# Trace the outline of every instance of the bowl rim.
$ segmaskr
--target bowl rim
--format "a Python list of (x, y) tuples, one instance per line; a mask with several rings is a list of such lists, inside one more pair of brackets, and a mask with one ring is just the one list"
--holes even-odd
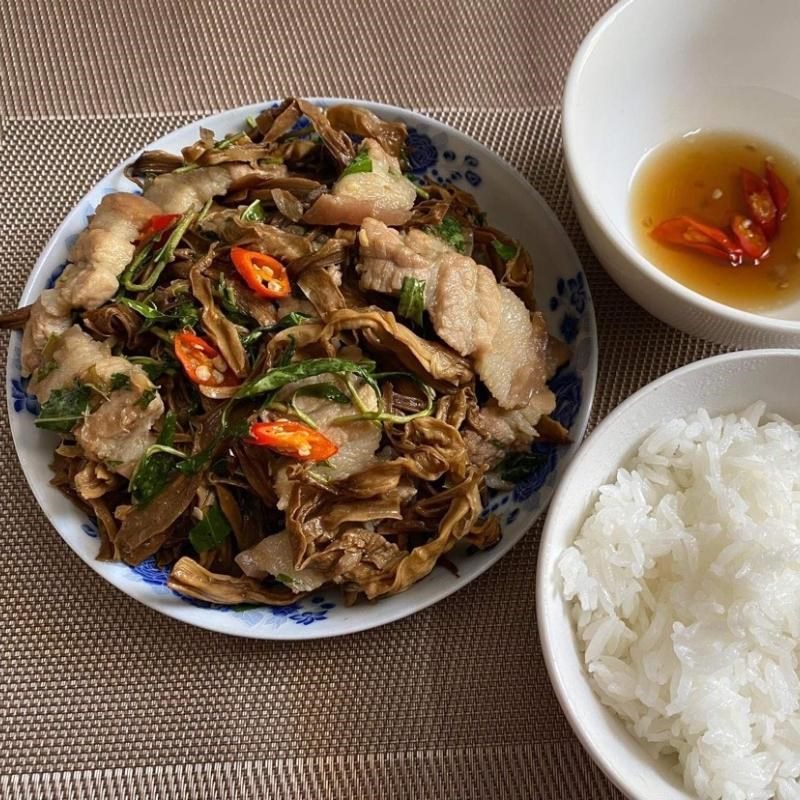
[[(14, 414), (11, 382), (6, 379), (6, 400), (12, 439), (22, 472), (41, 511), (60, 538), (79, 559), (115, 589), (162, 615), (193, 627), (242, 638), (289, 641), (330, 638), (358, 633), (383, 626), (414, 615), (460, 591), (495, 565), (527, 534), (524, 530), (506, 550), (498, 549), (499, 555), (483, 564), (469, 577), (456, 581), (452, 587), (390, 611), (376, 621), (368, 616), (350, 623), (346, 629), (334, 630), (319, 626), (287, 628), (278, 635), (270, 629), (239, 627), (232, 631), (221, 615), (205, 614), (198, 618), (189, 619), (180, 611), (189, 609), (164, 604), (136, 583), (113, 580), (101, 570), (99, 562), (76, 549), (46, 508), (48, 503), (43, 493), (43, 480), (34, 480), (26, 451), (28, 447), (20, 437)], [(561, 453), (556, 469), (560, 479), (586, 433), (595, 397), (599, 364), (599, 344), (593, 300), (583, 264), (571, 239), (554, 211), (531, 182), (503, 157), (453, 125), (405, 107), (359, 98), (316, 96), (307, 98), (312, 103), (324, 106), (340, 103), (358, 104), (377, 113), (385, 112), (402, 116), (406, 122), (439, 129), (467, 141), (475, 153), (503, 169), (503, 175), (530, 193), (532, 209), (556, 231), (564, 245), (565, 258), (584, 275), (587, 302), (584, 314), (592, 345), (588, 364), (580, 371), (584, 393), (580, 409), (575, 420), (575, 442)], [(42, 249), (29, 273), (20, 297), (20, 303), (29, 300), (38, 274), (84, 202), (102, 185), (121, 173), (126, 165), (146, 149), (158, 145), (165, 139), (195, 131), (199, 125), (225, 125), (224, 118), (232, 114), (241, 115), (254, 114), (278, 100), (266, 99), (201, 115), (185, 124), (172, 128), (127, 156), (90, 186), (67, 212)], [(14, 374), (13, 363), (15, 348), (12, 338), (7, 349), (6, 370), (8, 375)], [(543, 516), (551, 494), (545, 503), (533, 513), (530, 524)]]
[(579, 104), (581, 78), (598, 43), (605, 33), (630, 6), (652, 0), (621, 0), (599, 19), (582, 42), (570, 66), (562, 99), (562, 135), (566, 173), (571, 190), (602, 233), (616, 250), (618, 255), (628, 259), (638, 270), (661, 289), (679, 296), (702, 313), (715, 316), (735, 325), (744, 325), (774, 334), (800, 334), (800, 320), (790, 320), (767, 316), (730, 306), (710, 298), (684, 285), (661, 270), (641, 254), (638, 248), (632, 245), (611, 220), (597, 196), (587, 190), (586, 182), (580, 178), (581, 157), (574, 120)]
[[(556, 553), (552, 553), (556, 543), (549, 541), (556, 537), (562, 507), (575, 503), (576, 497), (566, 494), (572, 479), (579, 474), (592, 444), (604, 438), (608, 430), (633, 407), (670, 382), (727, 362), (782, 358), (788, 357), (800, 361), (800, 348), (762, 348), (725, 353), (692, 362), (658, 377), (628, 397), (603, 418), (584, 440), (580, 449), (567, 466), (550, 501), (538, 548), (535, 591), (536, 621), (546, 670), (560, 706), (574, 733), (592, 759), (617, 787), (633, 800), (648, 800), (630, 780), (625, 766), (608, 757), (598, 739), (590, 735), (579, 709), (574, 705), (567, 681), (563, 677), (559, 667), (560, 661), (556, 654), (556, 643), (551, 637), (548, 616), (550, 609), (566, 604), (559, 587), (555, 600), (553, 596), (554, 569), (559, 555), (572, 541), (562, 545)], [(606, 717), (622, 722), (600, 699), (589, 682), (577, 643), (574, 623), (570, 621), (575, 657), (580, 660), (582, 677), (600, 704)], [(626, 730), (624, 734), (639, 746), (644, 744)], [(647, 431), (641, 431), (640, 440), (646, 435)], [(658, 760), (652, 759), (654, 766)]]

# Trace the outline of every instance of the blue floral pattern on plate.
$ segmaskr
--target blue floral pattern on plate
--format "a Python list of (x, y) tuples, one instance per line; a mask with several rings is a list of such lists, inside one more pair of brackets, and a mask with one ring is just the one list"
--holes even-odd
[(156, 564), (155, 558), (151, 557), (139, 564), (130, 568), (132, 573), (140, 580), (154, 586), (166, 586), (169, 575), (169, 568), (162, 566)]
[[(169, 571), (150, 559), (133, 568), (120, 564), (95, 565), (108, 580), (164, 612), (210, 628), (265, 638), (298, 638), (335, 633), (372, 626), (358, 623), (363, 609), (346, 609), (335, 591), (317, 594), (283, 607), (221, 606), (180, 598), (167, 587)], [(545, 271), (537, 281), (538, 290), (546, 292), (543, 307), (549, 327), (572, 346), (572, 360), (549, 383), (557, 402), (552, 416), (579, 438), (585, 424), (596, 365), (596, 342), (591, 301), (584, 276), (573, 253), (558, 251), (559, 266)], [(408, 158), (412, 179), (475, 191), (492, 218), (492, 204), (481, 199), (509, 191), (505, 181), (517, 180), (469, 140), (435, 122), (397, 112), (388, 116), (405, 120), (409, 131)], [(540, 457), (531, 470), (512, 490), (492, 497), (485, 512), (497, 514), (510, 533), (503, 542), (518, 540), (521, 526), (548, 501), (568, 447), (538, 442), (531, 451)], [(32, 417), (39, 409), (35, 398), (27, 392), (28, 382), (22, 378), (19, 360), (20, 337), (14, 333), (8, 371), (9, 407), (13, 414), (12, 427), (18, 446), (36, 453), (25, 470), (29, 480), (39, 482), (52, 453), (50, 434), (34, 428)], [(136, 191), (120, 171), (107, 178), (80, 203), (44, 255), (40, 271), (49, 276), (33, 284), (37, 292), (53, 286), (65, 268), (68, 252), (96, 205), (108, 191)], [(224, 133), (231, 131), (268, 104), (237, 111), (236, 118), (226, 111), (218, 120), (197, 122), (189, 133), (172, 134), (153, 146), (176, 151), (196, 138), (197, 123)], [(89, 562), (96, 553), (97, 527), (85, 517), (77, 522), (78, 533), (87, 546), (70, 537), (73, 530), (57, 523), (52, 509), (42, 505), (66, 540)], [(489, 550), (459, 562), (465, 571), (476, 574), (474, 564), (491, 564), (495, 557)], [(396, 600), (412, 603), (411, 592), (366, 608), (391, 608)], [(307, 120), (299, 121), (295, 130), (302, 135), (308, 130)], [(26, 303), (36, 297), (26, 294)]]
[(272, 616), (279, 618), (285, 618), (290, 620), (296, 624), (307, 626), (317, 622), (325, 620), (329, 611), (335, 608), (336, 604), (326, 598), (324, 595), (315, 596), (310, 599), (311, 606), (305, 606), (300, 602), (285, 606), (272, 608)]
[(46, 284), (45, 289), (51, 289), (55, 287), (56, 282), (66, 268), (68, 262), (65, 261), (59, 265), (52, 273)]
[[(268, 614), (273, 624), (280, 624), (287, 620), (295, 624), (306, 626), (326, 620), (330, 611), (336, 607), (336, 603), (321, 594), (285, 606), (263, 607), (246, 604), (239, 606), (228, 606), (211, 603), (187, 597), (177, 593), (172, 593), (180, 600), (196, 607), (227, 613), (232, 612), (250, 616), (254, 624), (261, 620), (262, 614)], [(130, 568), (130, 574), (138, 580), (155, 587), (160, 587), (169, 591), (167, 584), (171, 568), (164, 566), (158, 566), (154, 558), (150, 557), (139, 564)]]
[(554, 312), (563, 307), (563, 312), (558, 327), (562, 337), (568, 344), (572, 344), (578, 335), (582, 316), (586, 310), (588, 291), (583, 272), (579, 272), (574, 277), (566, 279), (562, 278), (558, 280), (555, 295), (551, 296), (548, 304), (550, 311)]
[(81, 530), (88, 536), (92, 538), (98, 538), (99, 535), (98, 530), (95, 524), (91, 522), (86, 522), (81, 525)]
[(24, 411), (34, 415), (38, 415), (40, 409), (38, 401), (36, 397), (27, 391), (29, 379), (21, 377), (11, 377), (10, 388), (14, 410), (18, 413)]
[(482, 179), (478, 171), (479, 161), (474, 155), (467, 154), (459, 157), (453, 149), (439, 149), (446, 144), (446, 137), (432, 137), (413, 127), (408, 127), (407, 156), (410, 172), (419, 177), (428, 173), (428, 177), (441, 185), (463, 182), (474, 188), (481, 184)]

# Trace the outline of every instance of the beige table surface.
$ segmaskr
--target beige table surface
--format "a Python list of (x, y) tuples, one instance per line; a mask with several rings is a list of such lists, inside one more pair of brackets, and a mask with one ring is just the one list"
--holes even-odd
[[(238, 640), (190, 628), (142, 607), (102, 581), (70, 552), (40, 512), (17, 464), (4, 415), (0, 424), (0, 588), (0, 698), (0, 796), (12, 798), (376, 798), (540, 798), (574, 800), (620, 797), (576, 743), (545, 675), (534, 616), (534, 574), (540, 524), (492, 571), (431, 609), (384, 628), (335, 640), (291, 644)], [(411, 107), (453, 124), (492, 148), (522, 172), (553, 206), (578, 248), (589, 278), (598, 316), (601, 358), (594, 422), (653, 377), (717, 349), (670, 330), (637, 308), (608, 280), (585, 246), (566, 195), (560, 149), (559, 104), (565, 72), (581, 39), (609, 4), (606, 0), (490, 0), (245, 2), (144, 0), (0, 0), (2, 40), (0, 243), (0, 306), (14, 305), (34, 260), (55, 227), (82, 194), (118, 161), (170, 129), (212, 111), (291, 94), (363, 97)]]

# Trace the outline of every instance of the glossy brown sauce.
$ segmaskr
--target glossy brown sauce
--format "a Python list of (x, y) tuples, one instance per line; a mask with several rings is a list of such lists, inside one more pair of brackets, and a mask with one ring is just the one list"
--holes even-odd
[[(660, 147), (647, 156), (634, 175), (631, 188), (631, 205), (635, 243), (646, 258), (663, 271), (686, 286), (714, 300), (749, 311), (773, 310), (800, 298), (800, 162), (790, 154), (754, 137), (725, 133), (702, 132), (692, 134)], [(657, 242), (649, 233), (657, 224), (672, 217), (688, 214), (712, 225), (727, 228), (734, 213), (746, 213), (740, 178), (740, 167), (746, 167), (761, 176), (767, 158), (790, 191), (788, 215), (772, 242), (769, 257), (762, 264), (733, 267), (707, 256)]]

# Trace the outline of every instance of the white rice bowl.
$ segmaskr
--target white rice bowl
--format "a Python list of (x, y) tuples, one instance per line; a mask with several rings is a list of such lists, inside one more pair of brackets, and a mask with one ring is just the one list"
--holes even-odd
[(705, 410), (660, 426), (645, 440), (627, 468), (618, 470), (616, 482), (602, 487), (592, 514), (586, 519), (573, 546), (564, 551), (558, 566), (594, 690), (654, 754), (676, 757), (686, 785), (704, 800), (800, 800), (800, 680), (798, 676), (798, 643), (800, 639), (800, 428), (775, 415), (765, 415), (765, 404), (757, 403), (740, 413), (711, 418)]

